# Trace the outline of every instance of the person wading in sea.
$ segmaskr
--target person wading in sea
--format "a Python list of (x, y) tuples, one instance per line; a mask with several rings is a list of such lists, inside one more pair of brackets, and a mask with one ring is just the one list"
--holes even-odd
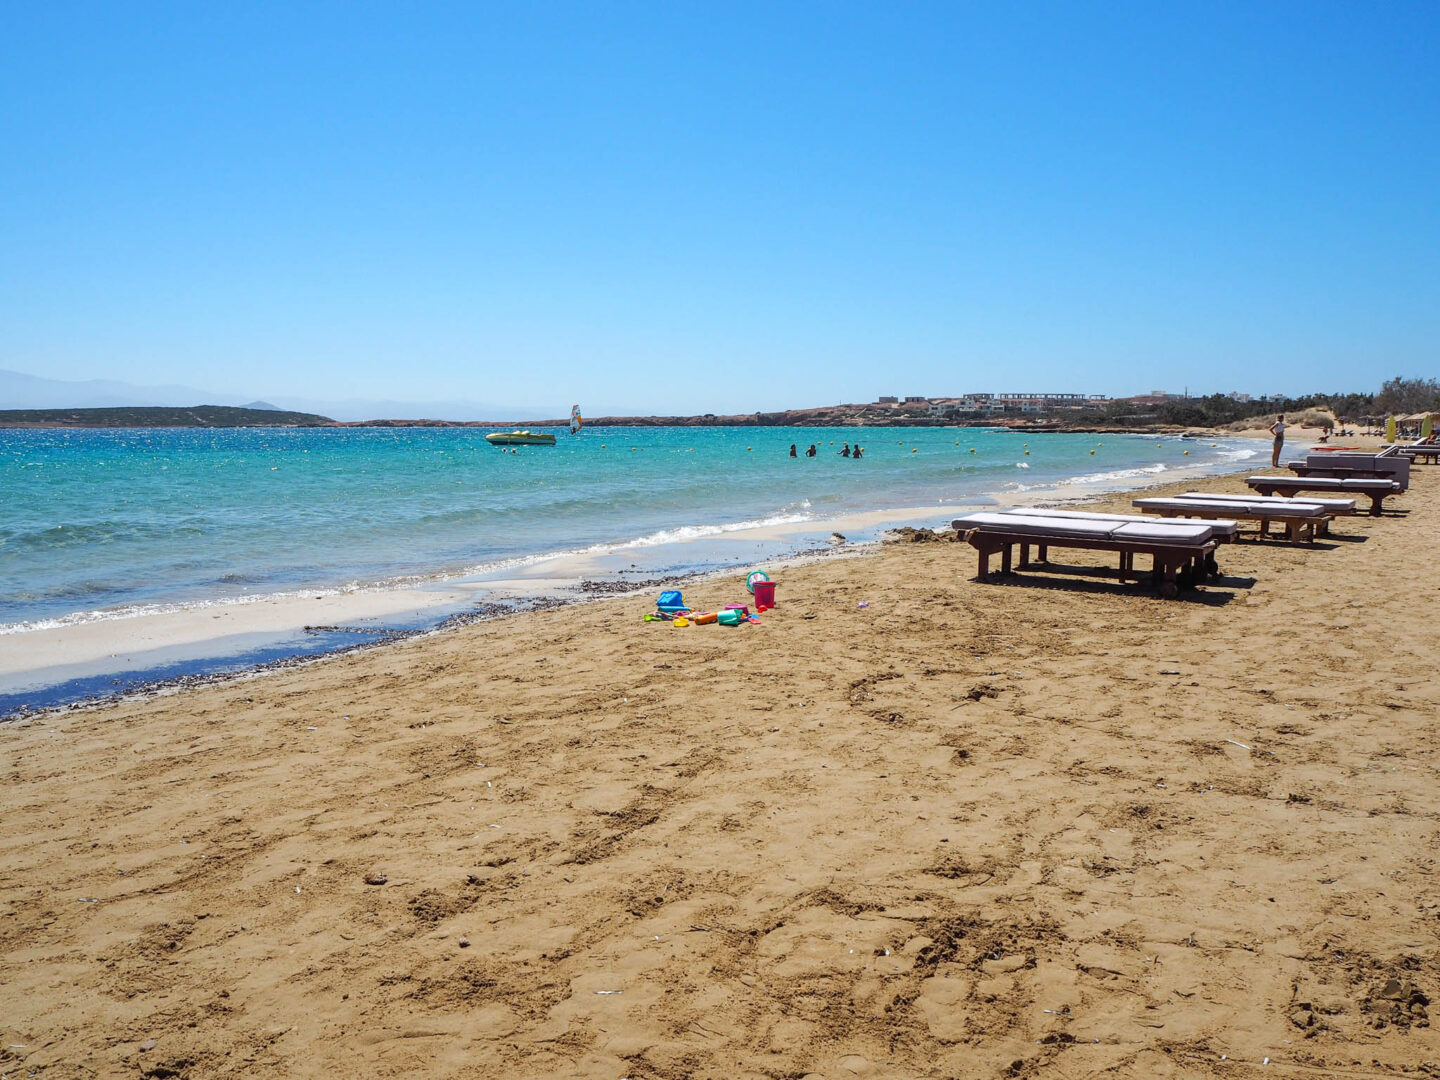
[(1278, 467), (1281, 453), (1283, 446), (1286, 427), (1284, 420), (1284, 414), (1279, 414), (1276, 421), (1269, 428), (1270, 432), (1274, 438), (1272, 449), (1272, 467)]

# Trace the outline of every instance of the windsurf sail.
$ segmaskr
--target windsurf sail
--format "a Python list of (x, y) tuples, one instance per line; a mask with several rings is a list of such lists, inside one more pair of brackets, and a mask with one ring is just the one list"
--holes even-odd
[(573, 435), (579, 432), (583, 426), (583, 419), (581, 414), (579, 405), (575, 403), (572, 407), (570, 426), (570, 433)]

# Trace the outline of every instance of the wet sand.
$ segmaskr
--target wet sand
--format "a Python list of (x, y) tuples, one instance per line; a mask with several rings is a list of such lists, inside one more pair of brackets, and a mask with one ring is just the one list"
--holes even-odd
[[(1431, 549), (1440, 510), (1440, 468), (1422, 466), (1392, 514), (1341, 519), (1317, 545), (1247, 542), (1220, 550), (1222, 579), (1171, 603), (1105, 577), (1032, 574), (979, 584), (967, 544), (913, 543), (787, 569), (760, 626), (676, 628), (642, 621), (649, 595), (506, 618), (218, 686), (33, 719), (0, 731), (0, 1073), (75, 1076), (780, 1077), (1378, 1076), (1433, 1071), (1440, 1049), (1428, 1019), (1440, 933), (1435, 881), (1440, 650), (1426, 614), (1440, 585)], [(714, 607), (742, 596), (741, 572), (686, 587), (691, 603)], [(1244, 490), (1235, 477), (1203, 482), (1207, 490)]]

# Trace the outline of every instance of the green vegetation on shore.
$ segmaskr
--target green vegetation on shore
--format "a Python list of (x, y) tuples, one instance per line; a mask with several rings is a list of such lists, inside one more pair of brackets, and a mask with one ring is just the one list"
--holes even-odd
[(1264, 417), (1279, 413), (1302, 413), (1308, 409), (1324, 410), (1346, 423), (1389, 415), (1440, 411), (1440, 384), (1434, 379), (1397, 377), (1384, 381), (1379, 393), (1318, 393), (1303, 396), (1240, 401), (1223, 394), (1178, 399), (1139, 406), (1133, 400), (1119, 399), (1109, 402), (1104, 409), (1071, 414), (1065, 417), (1065, 425), (1156, 425), (1218, 427), (1255, 417)]
[(130, 428), (195, 427), (199, 428), (328, 426), (333, 423), (329, 418), (315, 414), (224, 406), (199, 405), (191, 407), (132, 407), (51, 409), (0, 410), (0, 427)]
[[(589, 427), (752, 426), (880, 427), (981, 426), (1014, 426), (1059, 430), (1121, 430), (1186, 427), (1218, 428), (1279, 413), (1301, 414), (1309, 410), (1330, 414), (1346, 423), (1397, 415), (1440, 411), (1440, 384), (1434, 379), (1396, 377), (1385, 381), (1378, 393), (1324, 393), (1243, 401), (1224, 394), (1167, 399), (1115, 399), (1096, 409), (1061, 409), (1039, 414), (931, 416), (925, 403), (897, 407), (866, 403), (735, 415), (647, 416), (600, 416), (586, 421)], [(564, 427), (569, 418), (520, 421), (451, 421), (427, 419), (380, 419), (342, 423), (317, 414), (251, 408), (201, 405), (190, 407), (137, 407), (0, 410), (0, 428), (33, 427), (117, 428), (168, 427), (433, 427)]]

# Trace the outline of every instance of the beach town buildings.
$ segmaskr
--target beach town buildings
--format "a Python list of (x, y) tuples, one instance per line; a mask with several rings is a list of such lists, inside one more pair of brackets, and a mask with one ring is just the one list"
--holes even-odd
[(977, 392), (956, 397), (939, 397), (928, 399), (927, 411), (930, 416), (983, 417), (1007, 415), (1036, 416), (1092, 408), (1102, 408), (1109, 399), (1102, 395), (1070, 393), (1025, 393), (1021, 392), (981, 393)]

